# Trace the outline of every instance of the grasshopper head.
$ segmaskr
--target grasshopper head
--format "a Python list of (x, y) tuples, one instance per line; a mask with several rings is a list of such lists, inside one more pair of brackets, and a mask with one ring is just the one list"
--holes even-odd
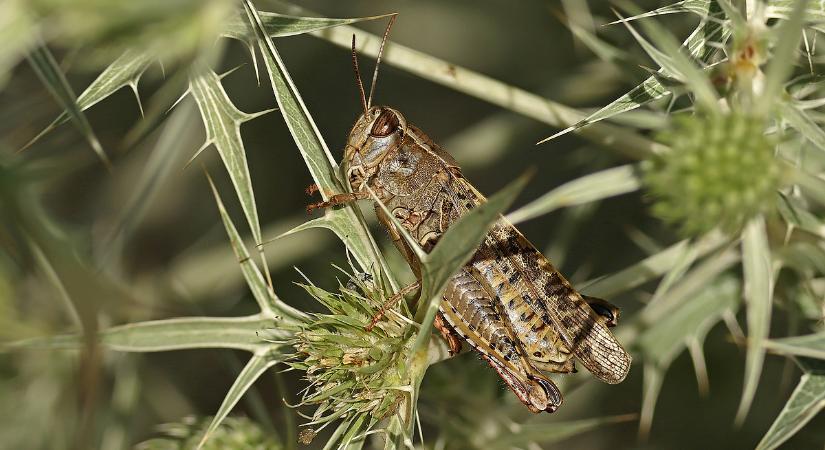
[(349, 134), (342, 163), (343, 174), (354, 192), (360, 190), (364, 182), (371, 178), (378, 171), (378, 167), (385, 157), (399, 147), (402, 143), (407, 126), (406, 119), (397, 110), (383, 106), (375, 106), (370, 108), (358, 118)]

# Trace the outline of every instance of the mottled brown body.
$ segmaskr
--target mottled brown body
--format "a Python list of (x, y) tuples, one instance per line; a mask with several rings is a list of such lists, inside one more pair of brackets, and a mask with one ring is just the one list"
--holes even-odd
[[(533, 411), (554, 411), (562, 402), (560, 391), (539, 370), (564, 373), (574, 371), (573, 355), (596, 377), (608, 383), (623, 381), (630, 367), (630, 357), (606, 327), (616, 322), (617, 310), (605, 302), (597, 301), (598, 314), (552, 265), (514, 226), (501, 217), (492, 228), (469, 263), (449, 281), (441, 305), (439, 322), (446, 322), (450, 331), (462, 337), (491, 364), (519, 397)], [(324, 206), (367, 198), (370, 189), (426, 252), (430, 251), (445, 231), (465, 213), (486, 200), (463, 176), (454, 159), (417, 128), (409, 124), (399, 112), (387, 107), (372, 107), (360, 116), (349, 135), (342, 170), (353, 191)], [(377, 217), (387, 228), (394, 242), (419, 277), (418, 260), (383, 209), (376, 203)]]

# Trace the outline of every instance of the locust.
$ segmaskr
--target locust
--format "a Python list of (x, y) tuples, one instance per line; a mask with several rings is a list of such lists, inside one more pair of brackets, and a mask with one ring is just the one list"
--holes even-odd
[[(522, 402), (533, 412), (555, 412), (563, 401), (562, 393), (545, 373), (574, 373), (576, 359), (597, 379), (612, 384), (622, 382), (630, 369), (631, 357), (608, 329), (617, 324), (619, 309), (606, 301), (581, 295), (548, 260), (505, 217), (499, 217), (467, 264), (449, 280), (442, 297), (434, 324), (448, 343), (451, 353), (458, 353), (464, 340), (487, 361)], [(420, 286), (420, 262), (398, 228), (402, 226), (425, 252), (430, 252), (449, 227), (469, 211), (487, 200), (466, 178), (454, 158), (394, 108), (371, 105), (382, 51), (395, 16), (392, 16), (381, 44), (369, 96), (365, 94), (358, 67), (353, 35), (352, 57), (363, 109), (348, 135), (341, 165), (341, 175), (351, 192), (334, 194), (327, 201), (310, 204), (308, 210), (333, 207), (363, 200), (372, 200), (379, 220), (419, 281), (401, 290), (397, 297)]]

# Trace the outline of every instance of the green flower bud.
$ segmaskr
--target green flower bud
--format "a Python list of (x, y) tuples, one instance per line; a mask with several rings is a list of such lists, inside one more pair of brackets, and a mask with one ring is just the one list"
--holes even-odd
[(653, 214), (676, 226), (686, 235), (699, 235), (717, 227), (728, 232), (736, 232), (750, 218), (769, 209), (773, 203), (774, 193), (780, 184), (780, 170), (774, 158), (774, 141), (764, 134), (765, 122), (737, 112), (720, 116), (710, 115), (676, 117), (671, 128), (658, 134), (657, 139), (671, 149), (653, 157), (642, 165), (645, 184), (655, 200), (652, 209)]
[[(410, 357), (414, 334), (408, 332), (408, 324), (395, 313), (384, 314), (368, 332), (366, 328), (376, 316), (385, 300), (378, 287), (369, 282), (359, 282), (360, 292), (343, 287), (336, 293), (331, 293), (314, 286), (303, 286), (311, 295), (329, 310), (329, 314), (315, 314), (299, 329), (295, 330), (295, 339), (291, 344), (296, 352), (286, 360), (295, 369), (306, 370), (306, 378), (310, 385), (299, 404), (317, 406), (312, 418), (313, 426), (322, 426), (336, 419), (352, 419), (357, 423), (356, 417), (370, 416), (367, 422), (376, 422), (395, 413), (408, 397), (400, 387), (407, 386), (412, 390), (406, 359)], [(301, 442), (310, 442), (317, 429), (306, 428), (301, 434)]]

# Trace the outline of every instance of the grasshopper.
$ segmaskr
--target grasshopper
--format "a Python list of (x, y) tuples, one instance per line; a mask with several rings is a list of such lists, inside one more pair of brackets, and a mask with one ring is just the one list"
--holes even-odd
[[(453, 355), (460, 351), (462, 338), (492, 366), (523, 403), (533, 412), (554, 412), (564, 400), (559, 389), (542, 371), (557, 373), (575, 372), (574, 356), (598, 379), (611, 384), (622, 382), (629, 370), (632, 359), (608, 329), (617, 323), (619, 309), (603, 300), (582, 296), (544, 256), (511, 224), (501, 217), (493, 226), (472, 258), (449, 282), (443, 295), (435, 325), (446, 339)], [(381, 44), (369, 96), (365, 95), (358, 68), (353, 36), (352, 55), (363, 111), (349, 132), (340, 173), (352, 191), (334, 195), (327, 201), (309, 205), (308, 210), (331, 207), (371, 198), (370, 190), (393, 216), (393, 221), (376, 201), (376, 215), (420, 281), (420, 263), (395, 224), (400, 223), (426, 253), (431, 251), (445, 231), (464, 214), (487, 200), (464, 177), (456, 161), (445, 151), (395, 109), (385, 106), (371, 106), (382, 51), (395, 16), (392, 16)], [(416, 283), (401, 291), (408, 292), (417, 287)]]

